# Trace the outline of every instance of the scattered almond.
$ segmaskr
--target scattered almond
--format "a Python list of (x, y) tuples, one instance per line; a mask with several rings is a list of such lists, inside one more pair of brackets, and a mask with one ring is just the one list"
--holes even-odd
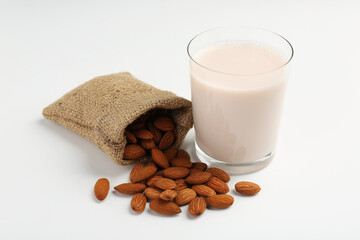
[(212, 173), (210, 174), (214, 177), (216, 177), (220, 179), (224, 182), (228, 182), (230, 181), (230, 177), (226, 172), (221, 169), (213, 167), (212, 168), (208, 168), (207, 171), (207, 172)]
[(144, 194), (145, 194), (147, 198), (152, 200), (155, 199), (159, 199), (162, 192), (162, 190), (157, 188), (151, 187), (149, 187), (144, 190)]
[(149, 131), (152, 133), (154, 142), (157, 144), (159, 144), (161, 140), (162, 136), (161, 132), (154, 126), (152, 122), (148, 122), (148, 125), (147, 126)]
[(197, 169), (201, 169), (199, 170), (203, 171), (207, 170), (208, 167), (207, 164), (200, 162), (193, 162), (191, 168), (192, 169), (196, 168)]
[(113, 188), (117, 191), (124, 194), (128, 194), (132, 195), (143, 192), (145, 190), (146, 186), (145, 184), (139, 183), (123, 183)]
[(132, 210), (138, 213), (142, 213), (144, 210), (146, 206), (146, 197), (141, 193), (137, 193), (139, 194), (134, 195), (132, 199), (131, 200), (131, 206)]
[(191, 175), (199, 172), (203, 172), (201, 169), (197, 168), (191, 168), (190, 171), (189, 175)]
[(190, 170), (188, 168), (180, 167), (171, 167), (164, 169), (163, 173), (164, 177), (170, 178), (173, 179), (179, 179), (184, 178), (189, 175)]
[(143, 168), (143, 165), (140, 163), (139, 163), (135, 165), (130, 173), (130, 181), (134, 183), (134, 177), (138, 174), (139, 170)]
[(204, 198), (200, 197), (196, 197), (190, 201), (189, 207), (188, 209), (190, 214), (194, 216), (199, 216), (206, 210), (207, 204)]
[(107, 197), (109, 190), (110, 186), (109, 181), (105, 178), (101, 178), (100, 180), (99, 178), (95, 184), (94, 189), (94, 193), (96, 198), (101, 201), (105, 199)]
[(163, 177), (161, 176), (154, 176), (150, 178), (149, 178), (146, 183), (147, 186), (150, 187), (155, 187), (154, 182), (158, 179)]
[(238, 193), (245, 195), (254, 195), (258, 193), (261, 189), (260, 186), (255, 183), (251, 182), (244, 181), (236, 183), (235, 188)]
[(155, 148), (155, 146), (156, 146), (154, 141), (151, 139), (141, 139), (140, 142), (140, 144), (144, 149), (149, 150)]
[(188, 184), (186, 183), (184, 179), (177, 179), (176, 181), (175, 179), (176, 187), (173, 189), (178, 192), (179, 191), (183, 189), (188, 188)]
[(133, 132), (136, 137), (140, 139), (153, 139), (153, 136), (151, 132), (145, 129), (140, 129), (138, 130), (137, 130)]
[(181, 149), (177, 152), (177, 156), (175, 157), (180, 158), (185, 158), (189, 160), (191, 159), (189, 153), (188, 154), (185, 150)]
[(207, 187), (208, 186), (214, 190), (218, 193), (223, 194), (229, 192), (229, 188), (227, 184), (220, 179), (216, 177), (211, 177), (207, 183)]
[(177, 191), (173, 190), (167, 190), (163, 191), (160, 195), (160, 198), (166, 201), (170, 201), (174, 199), (177, 195)]
[(183, 189), (178, 192), (176, 198), (174, 200), (175, 203), (180, 206), (187, 204), (193, 199), (196, 197), (196, 192), (193, 190), (189, 188), (185, 188), (187, 189)]
[(163, 174), (164, 170), (162, 170), (158, 171), (155, 175), (156, 176), (163, 176)]
[(165, 153), (166, 156), (169, 161), (173, 160), (176, 156), (177, 154), (177, 149), (175, 148), (170, 148), (166, 150)]
[(137, 159), (143, 157), (146, 153), (146, 152), (141, 146), (134, 144), (130, 144), (132, 145), (126, 145), (124, 149), (123, 158), (126, 159)]
[(160, 166), (160, 167), (164, 168), (168, 168), (169, 166), (169, 162), (164, 153), (161, 151), (157, 149), (152, 149), (151, 152), (152, 157), (154, 162)]
[(171, 161), (171, 165), (174, 167), (181, 167), (190, 168), (192, 164), (190, 160), (186, 158), (175, 158)]
[(220, 194), (222, 195), (217, 195), (209, 197), (206, 198), (206, 200), (207, 204), (215, 208), (226, 208), (230, 207), (233, 203), (234, 202), (234, 198), (230, 195), (224, 194)]
[(170, 132), (165, 133), (161, 140), (159, 144), (159, 148), (160, 150), (164, 150), (168, 148), (173, 144), (175, 137), (174, 133), (172, 131), (168, 131)]
[(155, 172), (156, 174), (157, 169), (156, 167), (152, 165), (149, 165), (140, 169), (134, 174), (133, 179), (132, 177), (134, 183), (141, 182), (146, 180), (153, 176), (154, 176)]
[(173, 189), (176, 187), (176, 183), (172, 180), (168, 178), (162, 178), (155, 180), (154, 185), (159, 188), (164, 190)]
[(188, 184), (193, 184), (197, 185), (199, 184), (203, 184), (207, 182), (208, 182), (211, 177), (211, 174), (207, 172), (197, 172), (199, 173), (195, 173), (187, 177), (185, 180)]
[(216, 192), (211, 188), (205, 185), (196, 185), (192, 186), (192, 188), (197, 194), (201, 196), (208, 197), (216, 195)]
[(159, 129), (163, 131), (171, 131), (175, 129), (175, 126), (173, 122), (170, 118), (166, 117), (157, 117), (154, 122), (154, 126)]
[(173, 202), (169, 201), (165, 201), (161, 199), (151, 200), (149, 207), (154, 211), (161, 214), (170, 215), (174, 215), (182, 212), (179, 206)]

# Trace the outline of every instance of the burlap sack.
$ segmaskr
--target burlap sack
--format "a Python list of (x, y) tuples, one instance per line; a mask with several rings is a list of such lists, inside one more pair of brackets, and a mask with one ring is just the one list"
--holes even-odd
[(124, 131), (127, 126), (140, 116), (150, 110), (156, 108), (170, 109), (170, 115), (176, 124), (177, 137), (172, 147), (180, 147), (187, 133), (193, 124), (191, 102), (168, 91), (163, 91), (136, 79), (129, 73), (125, 72), (120, 73), (97, 77), (83, 84), (66, 94), (61, 98), (44, 109), (43, 112), (44, 117), (62, 125), (68, 128), (93, 142), (115, 162), (121, 165), (129, 165), (135, 162), (146, 162), (151, 157), (147, 156), (135, 161), (123, 159), (123, 153), (126, 142), (124, 135)]

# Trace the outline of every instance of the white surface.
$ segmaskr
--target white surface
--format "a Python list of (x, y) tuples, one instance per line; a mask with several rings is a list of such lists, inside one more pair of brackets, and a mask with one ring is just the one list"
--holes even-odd
[[(360, 159), (359, 155), (360, 113), (359, 77), (360, 36), (358, 28), (360, 4), (356, 1), (204, 1), (0, 1), (0, 107), (1, 111), (0, 142), (0, 239), (194, 239), (200, 237), (210, 239), (307, 239), (360, 239), (359, 207), (360, 197)], [(128, 70), (137, 77), (159, 88), (171, 90), (190, 99), (190, 90), (186, 45), (192, 36), (206, 28), (228, 24), (244, 24), (268, 28), (287, 37), (294, 46), (295, 53), (276, 157), (268, 167), (256, 173), (232, 177), (230, 186), (241, 180), (254, 181), (261, 185), (262, 191), (255, 197), (235, 197), (235, 204), (227, 210), (210, 210), (198, 219), (188, 218), (186, 206), (180, 216), (166, 217), (151, 213), (148, 209), (138, 217), (129, 210), (130, 197), (124, 197), (110, 192), (108, 198), (102, 203), (95, 202), (92, 191), (95, 181), (101, 177), (107, 177), (113, 186), (128, 180), (129, 167), (119, 167), (92, 144), (68, 130), (42, 118), (41, 109), (71, 89), (95, 76)], [(193, 151), (193, 133), (188, 135), (184, 148)]]

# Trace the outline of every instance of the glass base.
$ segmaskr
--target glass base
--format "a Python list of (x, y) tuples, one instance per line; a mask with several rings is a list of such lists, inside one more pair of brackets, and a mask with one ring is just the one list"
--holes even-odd
[(275, 152), (271, 152), (265, 156), (261, 158), (251, 162), (243, 163), (238, 163), (226, 162), (214, 159), (202, 151), (195, 141), (195, 145), (196, 153), (199, 159), (203, 162), (207, 164), (211, 167), (216, 167), (222, 169), (228, 173), (233, 174), (243, 174), (253, 172), (261, 169), (265, 167), (270, 163), (273, 158), (275, 154)]

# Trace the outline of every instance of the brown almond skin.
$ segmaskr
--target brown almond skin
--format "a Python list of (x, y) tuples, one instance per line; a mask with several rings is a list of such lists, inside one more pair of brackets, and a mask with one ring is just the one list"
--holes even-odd
[(155, 175), (156, 176), (163, 176), (163, 174), (164, 170), (162, 170), (158, 171)]
[(161, 132), (154, 126), (152, 122), (148, 122), (147, 126), (148, 130), (152, 133), (154, 142), (157, 144), (159, 144), (161, 140), (162, 136)]
[(146, 153), (146, 152), (141, 146), (134, 144), (130, 144), (132, 145), (126, 145), (124, 149), (123, 158), (126, 159), (132, 160), (137, 159), (143, 157)]
[(193, 190), (189, 188), (185, 188), (187, 189), (183, 189), (178, 192), (176, 198), (174, 200), (175, 203), (180, 206), (188, 204), (190, 201), (196, 197), (196, 192)]
[(163, 191), (160, 195), (160, 197), (162, 200), (169, 201), (173, 200), (177, 195), (177, 191), (173, 190), (167, 190)]
[(177, 152), (177, 156), (175, 157), (180, 158), (185, 158), (189, 160), (191, 160), (189, 153), (182, 149), (181, 149)]
[(201, 169), (197, 168), (191, 168), (190, 171), (189, 175), (191, 175), (199, 172), (203, 172)]
[(175, 179), (176, 187), (173, 189), (178, 192), (179, 191), (181, 190), (189, 187), (187, 183), (186, 183), (184, 179), (177, 179), (176, 181)]
[(133, 180), (134, 183), (136, 183), (144, 181), (152, 177), (157, 172), (157, 168), (154, 166), (150, 165), (150, 166), (143, 167), (142, 169), (138, 170), (138, 172), (134, 175)]
[(207, 183), (211, 177), (211, 174), (207, 172), (198, 172), (200, 173), (195, 173), (189, 176), (184, 180), (189, 184), (197, 185)]
[(168, 168), (169, 166), (169, 162), (165, 154), (161, 151), (157, 149), (152, 149), (151, 152), (152, 157), (154, 162), (158, 165), (163, 168)]
[(144, 149), (149, 150), (155, 148), (155, 142), (151, 139), (141, 139), (140, 142), (140, 144)]
[(139, 183), (124, 183), (119, 185), (113, 188), (120, 193), (132, 195), (143, 192), (145, 190), (146, 186), (145, 184)]
[(163, 170), (163, 176), (168, 178), (175, 179), (180, 179), (184, 178), (189, 175), (190, 170), (188, 168), (180, 167), (170, 167)]
[(128, 143), (136, 144), (137, 143), (137, 139), (135, 135), (131, 132), (127, 130), (125, 130), (124, 134)]
[(206, 201), (209, 206), (216, 208), (226, 208), (230, 207), (233, 203), (234, 202), (234, 198), (230, 195), (224, 194), (220, 194), (222, 195), (217, 195), (209, 197), (206, 198)]
[(255, 183), (246, 181), (244, 181), (236, 183), (235, 188), (238, 193), (245, 195), (254, 195), (258, 193), (261, 189), (260, 186)]
[(179, 206), (173, 202), (169, 201), (165, 201), (161, 199), (155, 199), (157, 200), (152, 200), (149, 205), (150, 209), (158, 213), (168, 215), (175, 215), (182, 212)]
[(194, 216), (200, 216), (206, 210), (207, 204), (204, 198), (200, 197), (197, 197), (190, 201), (189, 207), (188, 209), (190, 214)]
[(169, 161), (173, 160), (175, 158), (177, 154), (177, 149), (175, 148), (170, 148), (166, 150), (165, 153), (164, 153)]
[(155, 199), (159, 199), (162, 192), (162, 190), (157, 188), (151, 187), (149, 187), (144, 190), (144, 194), (145, 194), (147, 198), (152, 200)]
[(95, 197), (100, 201), (104, 200), (107, 196), (109, 191), (110, 185), (108, 179), (104, 178), (100, 178), (100, 180), (99, 178), (95, 184), (94, 189), (94, 191)]
[(168, 178), (159, 178), (161, 179), (157, 179), (154, 183), (155, 186), (159, 188), (164, 190), (173, 189), (176, 187), (176, 183), (172, 180)]
[(163, 135), (163, 136), (159, 144), (159, 148), (160, 150), (164, 150), (168, 148), (173, 144), (175, 137), (174, 133), (171, 131), (167, 132)]
[(149, 178), (146, 183), (147, 186), (150, 187), (155, 187), (154, 182), (158, 179), (162, 178), (162, 176), (154, 176), (150, 178)]
[(142, 139), (153, 139), (153, 136), (151, 132), (145, 129), (140, 129), (133, 132), (133, 133), (137, 138)]
[(146, 206), (147, 199), (146, 198), (142, 193), (137, 193), (139, 194), (134, 195), (132, 199), (131, 198), (131, 203), (130, 205), (133, 211), (137, 212), (138, 213), (142, 213), (144, 210)]
[(171, 165), (174, 167), (181, 167), (190, 168), (192, 165), (191, 161), (189, 159), (183, 158), (175, 158), (171, 161)]
[(163, 131), (171, 131), (175, 129), (175, 126), (172, 120), (168, 117), (157, 117), (154, 121), (154, 126), (159, 129)]
[(143, 165), (140, 163), (139, 163), (135, 165), (131, 171), (130, 174), (129, 179), (130, 177), (130, 181), (134, 183), (134, 179), (135, 175), (138, 175), (136, 174), (140, 171), (139, 170), (143, 168)]
[(228, 182), (230, 181), (230, 177), (226, 172), (221, 169), (212, 167), (213, 168), (209, 168), (208, 167), (207, 172), (212, 173), (210, 174), (214, 177), (216, 177), (220, 179), (224, 182)]
[(216, 195), (216, 192), (211, 188), (205, 185), (196, 185), (192, 186), (192, 188), (197, 194), (201, 196), (208, 197)]
[(198, 168), (196, 169), (201, 169), (203, 171), (207, 170), (208, 167), (207, 164), (200, 162), (193, 162), (191, 168), (191, 169)]
[(229, 188), (227, 184), (220, 179), (216, 177), (211, 177), (207, 183), (207, 187), (208, 186), (217, 192), (217, 193), (222, 194), (229, 192)]

